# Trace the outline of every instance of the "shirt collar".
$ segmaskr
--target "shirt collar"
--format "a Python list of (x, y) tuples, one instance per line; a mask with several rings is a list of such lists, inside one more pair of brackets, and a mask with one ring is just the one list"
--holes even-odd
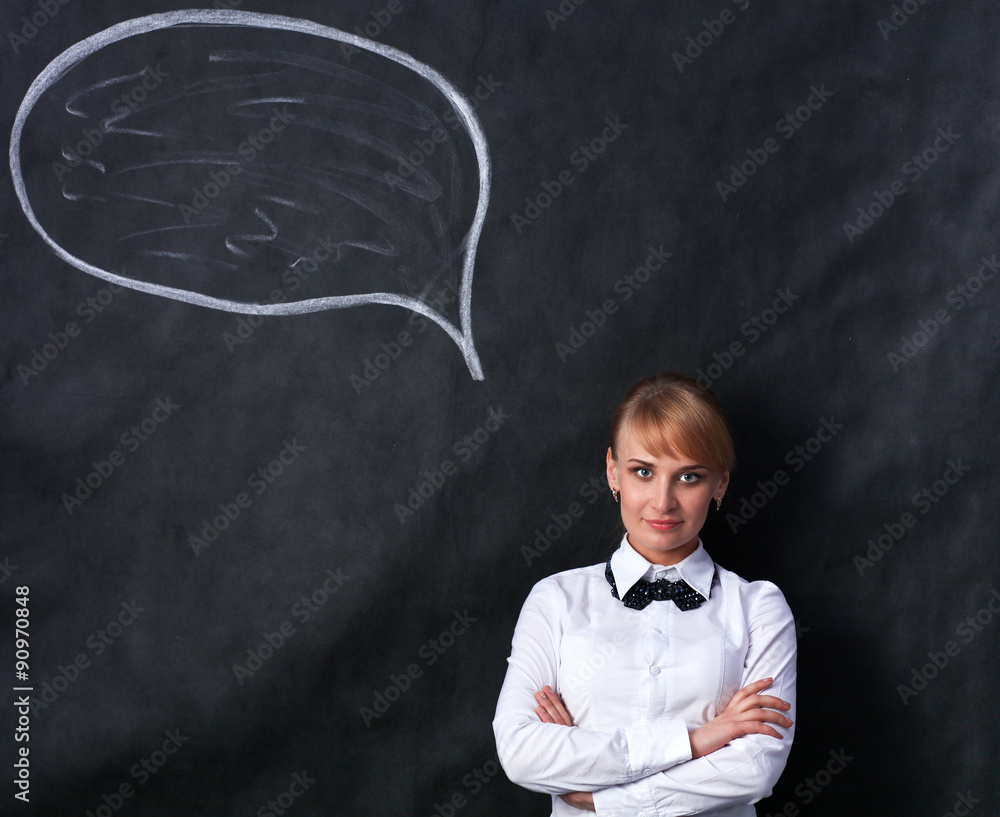
[[(714, 562), (705, 550), (700, 537), (696, 550), (682, 561), (668, 567), (652, 564), (635, 551), (629, 543), (626, 535), (622, 539), (620, 546), (611, 557), (611, 567), (619, 594), (622, 598), (639, 580), (645, 577), (652, 579), (654, 573), (674, 569), (684, 581), (706, 598), (709, 598), (715, 570)], [(668, 578), (676, 580), (677, 576)]]

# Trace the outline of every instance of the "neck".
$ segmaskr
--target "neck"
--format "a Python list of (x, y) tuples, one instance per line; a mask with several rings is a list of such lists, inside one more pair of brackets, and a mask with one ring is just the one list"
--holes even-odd
[(631, 538), (626, 533), (626, 540), (633, 549), (648, 562), (664, 567), (675, 565), (689, 556), (697, 550), (699, 542), (697, 537), (681, 546), (667, 550), (652, 550), (632, 542)]

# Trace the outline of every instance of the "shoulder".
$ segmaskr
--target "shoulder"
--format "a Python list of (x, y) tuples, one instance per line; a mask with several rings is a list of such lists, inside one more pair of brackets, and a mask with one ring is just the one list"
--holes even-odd
[(717, 564), (717, 569), (720, 582), (727, 596), (731, 594), (737, 599), (745, 614), (748, 621), (770, 622), (775, 624), (793, 621), (793, 616), (782, 592), (775, 584), (767, 580), (749, 581)]
[(594, 581), (596, 576), (605, 581), (605, 563), (571, 569), (547, 576), (536, 583), (532, 589), (531, 593), (558, 593), (584, 589)]
[(551, 575), (540, 580), (532, 587), (524, 606), (540, 603), (565, 607), (573, 606), (589, 596), (602, 582), (607, 586), (605, 575), (605, 563), (572, 569)]

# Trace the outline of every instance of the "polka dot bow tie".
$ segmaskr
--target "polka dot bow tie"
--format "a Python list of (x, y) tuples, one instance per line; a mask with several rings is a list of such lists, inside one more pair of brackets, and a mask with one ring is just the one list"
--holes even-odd
[[(662, 579), (651, 582), (641, 578), (621, 599), (617, 589), (609, 559), (606, 565), (605, 575), (611, 587), (611, 593), (614, 598), (621, 600), (626, 607), (638, 610), (644, 609), (651, 601), (672, 600), (681, 611), (692, 610), (702, 605), (706, 601), (705, 597), (683, 580), (673, 582)], [(718, 578), (715, 574), (712, 581), (713, 586)]]

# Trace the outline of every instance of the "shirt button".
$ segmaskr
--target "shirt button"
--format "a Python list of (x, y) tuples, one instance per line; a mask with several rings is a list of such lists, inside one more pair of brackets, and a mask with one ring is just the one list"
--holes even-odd
[(661, 669), (657, 666), (652, 666), (650, 669), (651, 674), (655, 676), (659, 674)]
[(652, 774), (652, 772), (650, 768), (646, 768), (643, 770), (643, 774), (648, 776)]
[(653, 630), (654, 633), (660, 635), (658, 634), (662, 634), (662, 630), (654, 627)]

